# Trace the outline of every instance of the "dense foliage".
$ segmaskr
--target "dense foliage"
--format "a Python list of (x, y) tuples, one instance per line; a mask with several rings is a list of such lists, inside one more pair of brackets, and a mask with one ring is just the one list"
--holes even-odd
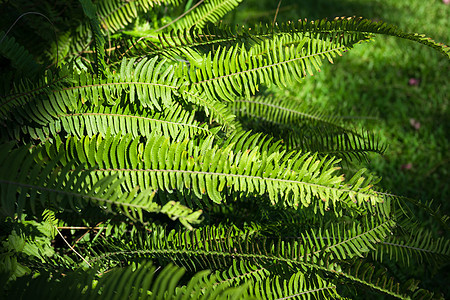
[(323, 298), (360, 297), (368, 291), (401, 298), (440, 298), (440, 291), (430, 291), (418, 281), (399, 272), (401, 267), (426, 263), (435, 270), (449, 263), (450, 243), (446, 236), (439, 237), (420, 223), (409, 206), (414, 204), (447, 230), (449, 221), (429, 204), (392, 194), (377, 187), (379, 179), (368, 171), (346, 168), (354, 160), (367, 160), (370, 153), (383, 154), (386, 148), (372, 132), (345, 123), (337, 116), (326, 115), (309, 104), (272, 92), (271, 86), (283, 88), (319, 71), (324, 60), (331, 62), (358, 44), (367, 42), (380, 33), (427, 45), (449, 58), (450, 49), (422, 35), (406, 33), (394, 26), (357, 17), (233, 27), (217, 21), (240, 4), (240, 0), (208, 1), (156, 1), (82, 0), (75, 2), (40, 3), (39, 7), (24, 1), (7, 1), (0, 4), (4, 13), (0, 35), (2, 78), (0, 89), (0, 212), (2, 216), (2, 253), (0, 265), (5, 295), (14, 298), (86, 298), (196, 298)]

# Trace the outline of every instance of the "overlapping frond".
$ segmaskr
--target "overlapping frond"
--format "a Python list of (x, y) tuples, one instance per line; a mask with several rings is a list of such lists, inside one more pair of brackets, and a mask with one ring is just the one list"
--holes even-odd
[(365, 131), (360, 132), (343, 124), (338, 121), (337, 117), (329, 117), (320, 112), (308, 111), (307, 105), (303, 105), (296, 101), (290, 100), (277, 100), (270, 97), (256, 97), (246, 100), (237, 100), (230, 104), (233, 110), (239, 117), (239, 119), (245, 128), (250, 128), (258, 131), (267, 132), (278, 139), (282, 139), (288, 149), (300, 149), (304, 151), (316, 152), (322, 155), (335, 156), (349, 160), (354, 158), (359, 159), (367, 159), (367, 153), (372, 152), (383, 154), (386, 148), (375, 136), (375, 135)]
[(17, 43), (13, 36), (6, 36), (4, 31), (0, 31), (0, 55), (10, 60), (11, 64), (18, 72), (18, 74), (24, 75), (31, 78), (38, 73), (41, 67), (35, 60), (33, 56), (21, 45)]
[(153, 134), (158, 134), (169, 136), (174, 140), (182, 140), (198, 136), (208, 136), (211, 132), (206, 124), (201, 124), (195, 120), (195, 114), (185, 110), (179, 105), (175, 105), (171, 108), (167, 109), (162, 112), (148, 111), (135, 104), (130, 104), (126, 106), (119, 104), (115, 105), (87, 106), (82, 106), (78, 109), (57, 116), (50, 122), (44, 125), (31, 122), (22, 119), (22, 125), (16, 123), (5, 128), (10, 135), (19, 141), (22, 136), (22, 133), (29, 136), (33, 139), (38, 139), (43, 141), (50, 137), (63, 133), (75, 136), (82, 137), (86, 135), (90, 137), (99, 134), (103, 136), (110, 134), (114, 135), (131, 133), (133, 137), (147, 137)]
[(206, 23), (210, 22), (214, 23), (218, 21), (227, 13), (237, 7), (242, 0), (205, 0), (198, 6), (194, 7), (185, 15), (174, 23), (171, 27), (179, 29), (185, 29), (193, 27), (203, 27)]
[[(414, 257), (418, 263), (438, 263), (449, 260), (450, 242), (444, 238), (435, 238), (416, 224), (403, 225), (412, 218), (400, 198), (372, 187), (379, 181), (362, 169), (347, 178), (338, 172), (340, 159), (365, 158), (368, 152), (382, 153), (386, 148), (370, 133), (348, 127), (337, 119), (285, 99), (252, 96), (272, 85), (285, 86), (320, 71), (323, 61), (329, 61), (378, 34), (395, 36), (427, 45), (449, 57), (450, 49), (421, 35), (406, 33), (393, 26), (360, 18), (345, 18), (232, 28), (228, 25), (211, 25), (239, 4), (242, 0), (206, 0), (186, 2), (185, 13), (175, 17), (171, 9), (155, 8), (161, 5), (179, 5), (180, 0), (80, 0), (81, 5), (57, 3), (52, 11), (60, 18), (70, 19), (57, 35), (58, 47), (46, 37), (46, 43), (53, 43), (35, 58), (10, 37), (0, 33), (0, 54), (10, 60), (17, 73), (10, 72), (4, 86), (11, 89), (0, 96), (0, 214), (8, 223), (0, 242), (7, 253), (0, 260), (0, 269), (9, 272), (5, 280), (10, 298), (60, 296), (62, 290), (68, 299), (118, 298), (187, 299), (241, 298), (284, 299), (337, 298), (348, 295), (343, 286), (364, 287), (399, 298), (434, 296), (403, 277), (390, 278), (390, 262), (397, 261), (408, 265)], [(45, 227), (45, 243), (23, 243), (22, 233), (12, 233), (20, 226), (39, 231)], [(36, 61), (54, 63), (40, 78), (35, 79)], [(425, 205), (426, 210), (446, 225), (446, 219)], [(33, 276), (13, 281), (31, 270)], [(153, 264), (141, 262), (142, 258), (152, 260)], [(28, 240), (39, 235), (29, 233)]]
[(183, 223), (192, 228), (189, 223), (198, 223), (201, 211), (194, 212), (189, 208), (173, 201), (161, 205), (153, 201), (155, 191), (151, 189), (143, 189), (136, 185), (128, 192), (123, 192), (119, 187), (126, 178), (120, 178), (116, 175), (104, 176), (92, 185), (87, 179), (91, 171), (84, 169), (82, 164), (75, 167), (71, 162), (61, 168), (57, 166), (57, 161), (44, 165), (36, 164), (35, 156), (29, 154), (28, 148), (24, 147), (20, 150), (9, 152), (11, 145), (7, 144), (0, 149), (1, 156), (0, 162), (3, 167), (0, 176), (1, 213), (7, 216), (20, 215), (27, 209), (34, 211), (37, 204), (44, 208), (48, 206), (54, 206), (61, 210), (71, 208), (78, 211), (90, 203), (105, 208), (109, 211), (123, 214), (134, 220), (144, 221), (143, 212), (164, 213), (175, 220), (179, 218)]
[(155, 5), (178, 5), (180, 1), (178, 0), (138, 0), (124, 1), (102, 0), (96, 2), (97, 8), (98, 18), (102, 29), (113, 33), (125, 28), (128, 25), (135, 22), (137, 17), (151, 10)]
[[(353, 279), (341, 271), (338, 262), (343, 261), (348, 258), (360, 256), (362, 252), (366, 253), (389, 234), (392, 221), (375, 224), (373, 228), (357, 228), (353, 226), (331, 226), (329, 231), (322, 232), (310, 230), (296, 240), (288, 241), (282, 238), (276, 239), (270, 239), (250, 232), (231, 227), (226, 228), (222, 226), (214, 227), (209, 226), (191, 231), (174, 231), (168, 232), (158, 227), (154, 227), (148, 235), (136, 239), (126, 245), (115, 245), (111, 244), (102, 246), (96, 251), (91, 253), (90, 263), (100, 263), (104, 260), (117, 259), (131, 259), (138, 257), (157, 259), (165, 262), (170, 261), (192, 271), (208, 268), (215, 270), (222, 270), (228, 266), (233, 265), (231, 269), (221, 275), (222, 281), (231, 284), (242, 281), (255, 280), (255, 285), (271, 285), (275, 279), (266, 280), (269, 275), (268, 270), (275, 268), (296, 268), (299, 272), (296, 277), (313, 270), (319, 270), (333, 275), (342, 276), (342, 280)], [(301, 288), (308, 289), (300, 283), (296, 291), (286, 291), (290, 293), (298, 292)]]
[(411, 260), (414, 260), (420, 264), (426, 263), (430, 266), (435, 265), (440, 262), (443, 263), (448, 262), (450, 258), (450, 241), (444, 237), (434, 238), (432, 232), (422, 229), (405, 235), (393, 236), (377, 245), (377, 251), (373, 253), (375, 258), (381, 261), (386, 258), (396, 261), (408, 266), (411, 265)]
[(204, 28), (192, 27), (188, 29), (180, 30), (173, 29), (167, 33), (160, 33), (138, 38), (132, 38), (128, 37), (115, 40), (115, 44), (114, 48), (110, 49), (108, 53), (114, 61), (120, 60), (124, 57), (134, 57), (138, 56), (145, 57), (162, 56), (172, 60), (182, 59), (190, 49), (196, 49), (204, 51), (211, 50), (216, 46), (232, 46), (238, 40), (245, 40), (245, 36), (250, 42), (252, 36), (243, 29), (237, 35), (231, 28), (218, 24), (208, 24)]
[[(450, 47), (442, 43), (438, 43), (422, 34), (412, 33), (407, 33), (393, 25), (385, 23), (382, 21), (375, 21), (358, 17), (338, 17), (333, 20), (321, 19), (323, 20), (309, 21), (306, 19), (295, 22), (282, 23), (274, 25), (282, 31), (287, 30), (293, 33), (302, 32), (319, 32), (325, 35), (332, 39), (344, 40), (350, 36), (354, 35), (363, 36), (366, 38), (373, 34), (389, 35), (421, 43), (434, 49), (440, 52), (450, 58)], [(254, 29), (258, 32), (264, 32), (269, 35), (273, 30), (269, 25), (264, 25)]]
[(388, 197), (379, 197), (371, 188), (370, 181), (366, 181), (360, 172), (345, 184), (341, 175), (333, 175), (337, 169), (334, 165), (335, 159), (318, 159), (315, 155), (296, 153), (274, 152), (269, 155), (266, 151), (262, 152), (257, 148), (232, 151), (232, 144), (222, 149), (212, 145), (212, 139), (207, 140), (202, 146), (196, 146), (193, 141), (172, 142), (169, 138), (161, 136), (151, 136), (143, 143), (129, 134), (125, 136), (70, 138), (64, 143), (60, 141), (52, 144), (47, 142), (43, 146), (50, 160), (58, 159), (57, 153), (62, 155), (61, 161), (65, 164), (75, 159), (79, 164), (87, 164), (92, 169), (91, 178), (94, 183), (104, 177), (116, 174), (126, 178), (122, 187), (129, 192), (137, 185), (146, 189), (162, 190), (171, 193), (174, 189), (184, 194), (193, 196), (208, 202), (221, 203), (227, 194), (236, 193), (247, 195), (267, 195), (273, 204), (280, 203), (285, 206), (297, 208), (312, 206), (322, 213), (332, 208), (337, 214), (341, 209), (378, 211), (383, 214), (388, 214), (389, 201)]
[[(160, 110), (164, 107), (171, 107), (174, 102), (173, 98), (178, 88), (178, 79), (174, 77), (173, 68), (164, 65), (165, 60), (159, 60), (155, 57), (149, 60), (145, 59), (138, 62), (134, 60), (124, 60), (118, 73), (108, 72), (105, 79), (95, 77), (86, 72), (71, 73), (63, 69), (59, 77), (49, 74), (37, 84), (33, 85), (25, 83), (17, 87), (12, 94), (1, 97), (0, 109), (3, 117), (8, 116), (13, 108), (21, 107), (20, 112), (26, 119), (31, 120), (39, 124), (47, 124), (54, 118), (65, 113), (69, 110), (75, 110), (83, 105), (96, 105), (103, 103), (112, 104), (119, 103), (126, 94), (128, 98), (127, 103), (139, 103), (141, 107)], [(25, 104), (29, 104), (28, 108)]]
[(219, 278), (221, 283), (231, 286), (235, 286), (244, 282), (249, 285), (245, 294), (245, 298), (268, 299), (281, 299), (285, 298), (294, 299), (310, 299), (311, 297), (324, 298), (338, 298), (335, 285), (325, 280), (316, 274), (311, 276), (301, 272), (296, 272), (286, 278), (286, 276), (278, 276), (274, 270), (270, 271), (262, 266), (257, 265), (247, 261), (240, 260), (233, 261), (233, 265), (226, 271), (216, 271), (214, 274)]
[(247, 50), (239, 45), (228, 48), (219, 48), (213, 53), (208, 53), (199, 63), (191, 57), (188, 58), (191, 64), (189, 75), (192, 83), (191, 88), (207, 94), (209, 98), (219, 98), (225, 100), (233, 100), (241, 95), (248, 98), (259, 90), (259, 85), (268, 85), (274, 84), (284, 86), (295, 80), (299, 80), (308, 74), (313, 74), (313, 70), (318, 71), (324, 58), (331, 59), (347, 50), (346, 46), (318, 39), (312, 39), (302, 36), (288, 46), (284, 45), (281, 37), (265, 41), (256, 48)]
[(349, 264), (347, 267), (336, 272), (350, 280), (382, 293), (392, 296), (399, 299), (441, 299), (438, 295), (418, 287), (419, 281), (412, 279), (402, 283), (398, 282), (395, 278), (389, 275), (386, 269), (381, 268), (377, 268), (372, 264), (368, 263), (363, 260), (359, 260)]
[(183, 278), (185, 270), (172, 265), (165, 266), (162, 270), (150, 262), (143, 262), (123, 268), (116, 268), (98, 277), (94, 270), (72, 272), (58, 280), (54, 280), (51, 275), (44, 274), (30, 281), (29, 286), (23, 285), (21, 281), (15, 283), (8, 296), (15, 299), (24, 299), (32, 297), (34, 299), (57, 299), (64, 293), (64, 299), (96, 299), (100, 298), (115, 299), (216, 299), (246, 299), (240, 297), (244, 295), (247, 286), (245, 283), (230, 287), (217, 280), (216, 276), (207, 271), (201, 271), (191, 277), (185, 284)]
[(67, 69), (64, 69), (55, 74), (48, 72), (41, 78), (32, 82), (28, 80), (22, 80), (17, 84), (15, 84), (9, 95), (0, 95), (0, 120), (4, 121), (10, 117), (12, 111), (17, 108), (23, 106), (32, 101), (37, 97), (44, 95), (45, 98), (47, 94), (51, 94), (53, 89), (59, 89), (63, 88), (64, 84), (67, 80), (69, 74)]

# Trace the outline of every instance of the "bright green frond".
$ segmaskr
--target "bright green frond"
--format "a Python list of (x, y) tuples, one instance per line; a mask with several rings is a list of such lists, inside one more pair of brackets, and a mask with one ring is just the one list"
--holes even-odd
[(297, 153), (274, 152), (269, 155), (266, 151), (261, 152), (257, 147), (253, 149), (239, 149), (232, 151), (232, 144), (222, 149), (207, 143), (200, 147), (196, 146), (193, 141), (173, 142), (163, 136), (152, 136), (143, 143), (129, 135), (124, 136), (83, 138), (69, 138), (66, 143), (59, 142), (52, 145), (48, 143), (43, 145), (51, 161), (57, 159), (54, 153), (64, 153), (61, 161), (66, 162), (74, 160), (81, 164), (86, 164), (93, 169), (91, 177), (94, 183), (105, 176), (116, 175), (126, 178), (122, 187), (130, 193), (137, 184), (142, 188), (149, 188), (170, 192), (175, 189), (183, 194), (195, 196), (205, 201), (222, 202), (226, 194), (238, 192), (247, 195), (267, 195), (273, 204), (279, 203), (294, 208), (307, 207), (311, 205), (323, 214), (326, 210), (333, 209), (337, 212), (344, 208), (360, 210), (379, 210), (383, 214), (388, 213), (389, 199), (379, 195), (371, 189), (371, 185), (358, 173), (348, 183), (344, 183), (341, 175), (333, 175), (337, 169), (334, 165), (335, 159), (318, 159), (313, 155)]
[(189, 58), (191, 64), (189, 74), (192, 84), (191, 89), (207, 93), (208, 98), (220, 98), (224, 100), (233, 100), (237, 97), (244, 96), (248, 98), (259, 90), (260, 85), (269, 86), (273, 84), (280, 86), (285, 86), (295, 80), (299, 80), (308, 74), (312, 75), (314, 71), (319, 71), (323, 59), (328, 58), (329, 60), (347, 50), (348, 46), (308, 37), (295, 37), (295, 41), (284, 45), (285, 39), (276, 37), (272, 40), (268, 40), (247, 50), (241, 45), (228, 48), (219, 48), (213, 53), (207, 53), (199, 63)]
[(182, 29), (194, 27), (203, 27), (206, 23), (211, 22), (216, 22), (220, 20), (224, 15), (235, 8), (243, 0), (205, 0), (198, 2), (199, 6), (195, 5), (186, 15), (180, 16), (181, 18), (176, 21), (171, 27), (173, 28)]
[(21, 126), (10, 126), (6, 128), (9, 132), (9, 134), (18, 140), (21, 138), (21, 132), (28, 135), (33, 139), (38, 139), (43, 141), (49, 137), (64, 133), (80, 137), (87, 135), (91, 137), (100, 133), (103, 136), (110, 134), (114, 135), (131, 133), (135, 138), (140, 136), (147, 137), (153, 134), (159, 134), (169, 136), (174, 140), (181, 140), (192, 138), (197, 135), (202, 136), (210, 135), (211, 133), (206, 124), (201, 124), (195, 120), (195, 114), (184, 110), (180, 105), (175, 105), (170, 109), (160, 112), (148, 111), (135, 104), (131, 104), (124, 106), (120, 104), (115, 105), (87, 106), (82, 106), (78, 109), (57, 116), (47, 124), (38, 126), (32, 122), (26, 122)]
[(124, 1), (102, 0), (95, 3), (97, 4), (98, 18), (102, 29), (113, 33), (117, 31), (122, 30), (128, 25), (135, 22), (137, 17), (151, 10), (155, 5), (178, 5), (179, 0), (136, 0)]
[[(143, 212), (158, 213), (164, 213), (174, 220), (178, 219), (191, 229), (190, 223), (199, 223), (200, 213), (173, 201), (161, 205), (153, 201), (155, 193), (152, 189), (143, 189), (136, 185), (128, 192), (121, 191), (120, 187), (126, 178), (120, 178), (116, 175), (102, 177), (94, 183), (90, 183), (89, 176), (92, 171), (84, 169), (82, 164), (77, 167), (70, 163), (61, 168), (57, 166), (56, 160), (46, 165), (36, 164), (35, 157), (31, 156), (26, 156), (29, 152), (26, 147), (8, 153), (8, 148), (4, 147), (1, 150), (2, 156), (0, 163), (4, 167), (0, 176), (1, 214), (7, 216), (19, 215), (30, 208), (34, 212), (37, 204), (42, 208), (55, 207), (60, 211), (69, 208), (80, 211), (89, 203), (105, 208), (111, 212), (118, 212), (125, 215), (134, 220), (144, 221)], [(14, 174), (11, 170), (15, 170)]]
[(111, 72), (105, 73), (106, 78), (102, 79), (93, 76), (86, 72), (70, 74), (67, 70), (63, 70), (58, 78), (48, 73), (36, 86), (24, 83), (15, 89), (14, 93), (1, 97), (0, 110), (2, 116), (7, 117), (15, 107), (19, 109), (15, 113), (19, 113), (27, 120), (31, 120), (39, 124), (46, 125), (59, 116), (65, 114), (69, 111), (74, 111), (86, 105), (96, 106), (103, 103), (111, 105), (122, 102), (125, 95), (129, 98), (125, 103), (138, 103), (145, 108), (160, 110), (164, 107), (171, 108), (174, 104), (173, 96), (177, 94), (178, 80), (174, 75), (173, 68), (164, 64), (165, 60), (158, 61), (157, 57), (149, 60), (145, 59), (138, 62), (134, 60), (123, 60), (119, 73)]

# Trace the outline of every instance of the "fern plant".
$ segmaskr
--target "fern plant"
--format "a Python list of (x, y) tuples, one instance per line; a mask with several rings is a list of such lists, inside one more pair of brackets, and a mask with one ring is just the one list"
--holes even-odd
[[(1, 4), (3, 11), (24, 20), (3, 19), (0, 44), (3, 83), (0, 92), (1, 141), (0, 152), (0, 211), (3, 219), (1, 268), (3, 293), (15, 299), (30, 297), (57, 298), (61, 293), (70, 298), (177, 298), (249, 298), (264, 299), (357, 297), (366, 290), (403, 299), (441, 297), (436, 291), (429, 291), (416, 280), (400, 275), (399, 268), (424, 261), (436, 267), (449, 262), (450, 242), (423, 228), (411, 212), (409, 204), (420, 206), (447, 230), (447, 217), (418, 201), (394, 195), (377, 188), (378, 178), (364, 169), (352, 173), (344, 168), (354, 159), (367, 159), (370, 153), (383, 154), (386, 148), (373, 133), (344, 123), (337, 116), (329, 117), (307, 104), (270, 93), (270, 86), (284, 87), (318, 71), (325, 60), (332, 62), (340, 55), (382, 33), (426, 45), (450, 58), (450, 48), (421, 35), (406, 33), (393, 26), (357, 17), (312, 21), (301, 20), (282, 24), (235, 27), (217, 22), (242, 1), (158, 1), (82, 0), (78, 3), (59, 2), (34, 9), (43, 13), (24, 16), (30, 7), (20, 0)], [(55, 36), (44, 34), (28, 37), (47, 21), (42, 15), (53, 21)]]

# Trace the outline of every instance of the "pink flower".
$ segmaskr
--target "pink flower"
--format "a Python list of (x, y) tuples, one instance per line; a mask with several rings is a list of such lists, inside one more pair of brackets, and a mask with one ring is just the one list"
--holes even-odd
[[(418, 86), (420, 82), (420, 79), (414, 78), (410, 78), (408, 82), (409, 85), (412, 86)], [(450, 1), (450, 0), (447, 0), (449, 1)]]
[(450, 0), (443, 0), (442, 2), (447, 5), (449, 5), (450, 4)]
[(413, 166), (412, 163), (408, 163), (401, 166), (402, 171), (403, 170), (408, 170), (412, 169)]
[(411, 126), (417, 130), (419, 130), (421, 126), (421, 123), (418, 121), (412, 118), (409, 121)]

